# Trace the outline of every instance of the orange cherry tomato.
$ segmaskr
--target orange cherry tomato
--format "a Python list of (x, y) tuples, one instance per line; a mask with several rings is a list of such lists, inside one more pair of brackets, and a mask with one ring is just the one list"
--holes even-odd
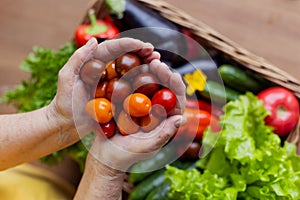
[(115, 69), (115, 61), (113, 61), (109, 62), (106, 66), (106, 76), (107, 80), (110, 80), (114, 78), (118, 77), (118, 75)]
[(114, 107), (112, 103), (111, 105), (111, 102), (105, 98), (97, 98), (90, 100), (86, 105), (86, 112), (96, 121), (100, 123), (106, 123), (110, 121), (112, 119), (113, 115), (113, 111)]
[(123, 109), (132, 116), (135, 117), (140, 117), (148, 115), (150, 111), (152, 104), (150, 99), (145, 95), (141, 93), (134, 93), (127, 96), (123, 103)]

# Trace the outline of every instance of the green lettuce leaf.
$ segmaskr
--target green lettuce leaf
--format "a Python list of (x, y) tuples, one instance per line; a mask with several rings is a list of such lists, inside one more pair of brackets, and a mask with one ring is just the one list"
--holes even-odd
[(189, 171), (179, 170), (168, 166), (165, 177), (171, 188), (169, 195), (169, 199), (176, 199), (176, 196), (185, 199), (300, 199), (300, 158), (296, 153), (296, 145), (286, 142), (281, 146), (281, 140), (273, 131), (272, 127), (265, 125), (264, 118), (269, 114), (264, 108), (262, 101), (258, 100), (256, 96), (251, 93), (246, 93), (245, 95), (241, 95), (238, 100), (227, 103), (224, 107), (225, 114), (221, 118), (222, 129), (218, 135), (209, 129), (204, 134), (203, 143), (204, 151), (208, 154), (197, 161), (197, 170)]

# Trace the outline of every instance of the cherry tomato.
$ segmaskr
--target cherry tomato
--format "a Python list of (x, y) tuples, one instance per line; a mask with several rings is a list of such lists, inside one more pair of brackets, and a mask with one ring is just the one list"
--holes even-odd
[(132, 116), (135, 117), (140, 117), (148, 115), (150, 111), (151, 107), (152, 104), (150, 99), (145, 95), (141, 93), (135, 93), (131, 94), (127, 97), (126, 98), (123, 103), (123, 109)]
[(118, 76), (117, 72), (116, 74), (115, 65), (115, 61), (112, 61), (108, 63), (106, 67), (106, 76), (107, 80), (111, 80), (111, 79), (119, 77)]
[(106, 93), (106, 91), (107, 81), (102, 81), (98, 83), (95, 93), (95, 98), (100, 98), (105, 97)]
[(262, 91), (256, 96), (263, 101), (265, 108), (270, 111), (270, 115), (265, 118), (265, 123), (270, 126), (274, 127), (274, 132), (280, 136), (285, 136), (289, 134), (294, 128), (298, 122), (299, 118), (299, 103), (297, 99), (294, 94), (290, 91), (284, 88), (280, 87), (273, 87)]
[(113, 106), (110, 101), (105, 98), (97, 98), (89, 101), (86, 105), (86, 112), (95, 120), (100, 123), (106, 123), (110, 121), (112, 119), (113, 115)]
[(83, 81), (88, 84), (92, 86), (98, 85), (97, 84), (103, 75), (103, 71), (105, 67), (105, 65), (102, 61), (98, 60), (91, 60), (84, 64), (80, 71), (80, 76)]
[(158, 91), (153, 95), (152, 100), (152, 105), (153, 105), (157, 104), (162, 106), (164, 109), (163, 113), (161, 110), (157, 109), (156, 110), (155, 114), (162, 116), (165, 116), (165, 114), (169, 115), (174, 108), (175, 108), (176, 104), (176, 95), (169, 89), (165, 88)]
[(119, 113), (117, 121), (117, 125), (119, 132), (123, 135), (127, 135), (135, 133), (139, 130), (139, 123), (138, 118), (132, 117), (127, 113), (123, 110)]
[(141, 65), (142, 63), (141, 59), (136, 55), (132, 53), (127, 53), (123, 55), (122, 55), (116, 59), (116, 67), (115, 65), (116, 71), (119, 75), (120, 76), (122, 76), (130, 70), (136, 67)]
[(150, 114), (146, 116), (140, 118), (140, 124), (141, 128), (144, 132), (148, 132), (154, 129), (155, 128), (161, 123), (162, 119), (160, 117), (153, 115), (150, 111)]
[(108, 138), (112, 137), (115, 133), (116, 131), (116, 124), (114, 120), (115, 119), (111, 119), (109, 122), (105, 123), (101, 123), (97, 124), (96, 128), (96, 132), (100, 134), (103, 134)]
[(106, 87), (106, 97), (114, 103), (118, 103), (124, 101), (124, 100), (131, 92), (131, 87), (129, 83), (123, 79), (113, 78), (108, 83)]
[(133, 83), (133, 87), (137, 93), (142, 93), (148, 96), (149, 97), (153, 96), (154, 93), (158, 91), (160, 87), (158, 79), (152, 74), (148, 73), (141, 73), (134, 79)]

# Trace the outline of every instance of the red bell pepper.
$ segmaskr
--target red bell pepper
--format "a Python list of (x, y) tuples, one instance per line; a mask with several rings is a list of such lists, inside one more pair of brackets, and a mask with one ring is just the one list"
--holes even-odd
[(184, 137), (188, 139), (192, 139), (201, 140), (203, 135), (203, 132), (210, 126), (212, 130), (212, 131), (216, 132), (220, 130), (221, 128), (218, 124), (219, 120), (217, 117), (209, 113), (208, 111), (190, 108), (186, 108), (183, 115), (186, 119), (186, 123), (178, 129), (177, 134), (180, 138)]
[(77, 27), (76, 31), (75, 32), (75, 41), (78, 48), (86, 44), (86, 43), (90, 38), (94, 37), (100, 42), (104, 41), (106, 39), (111, 39), (115, 37), (119, 34), (119, 30), (118, 29), (113, 23), (113, 22), (109, 16), (107, 16), (103, 19), (99, 19), (97, 20), (95, 15), (94, 10), (90, 10), (89, 15), (91, 23), (89, 24), (83, 24)]
[(266, 109), (270, 111), (270, 115), (265, 118), (265, 122), (266, 124), (274, 127), (274, 132), (280, 136), (285, 136), (289, 134), (294, 128), (298, 122), (299, 118), (299, 103), (297, 99), (292, 92), (284, 88), (280, 87), (272, 87), (262, 91), (258, 94), (258, 98), (262, 100)]

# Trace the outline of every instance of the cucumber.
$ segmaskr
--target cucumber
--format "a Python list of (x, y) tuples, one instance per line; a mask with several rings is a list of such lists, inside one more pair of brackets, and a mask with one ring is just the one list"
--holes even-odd
[(129, 177), (129, 181), (134, 184), (139, 182), (143, 180), (150, 175), (155, 171), (162, 168), (167, 164), (171, 163), (173, 158), (174, 158), (174, 153), (176, 153), (176, 149), (174, 145), (167, 145), (167, 146), (163, 148), (156, 154), (152, 157), (146, 160), (137, 163), (131, 167)]
[(141, 182), (133, 189), (129, 195), (129, 196), (128, 200), (141, 200), (145, 199), (150, 192), (155, 188), (162, 184), (164, 181), (164, 174), (166, 169), (164, 168), (160, 170), (159, 170), (145, 179), (145, 180)]
[(264, 89), (264, 84), (258, 80), (252, 75), (251, 74), (244, 71), (243, 70), (228, 64), (224, 64), (219, 67), (218, 70), (222, 79), (223, 79), (224, 83), (230, 87), (240, 92), (246, 93), (244, 92), (249, 91), (250, 91), (254, 93), (257, 93)]
[(204, 90), (200, 92), (200, 95), (210, 100), (211, 100), (211, 102), (220, 104), (224, 104), (229, 101), (236, 100), (239, 96), (242, 93), (237, 92), (237, 91), (220, 84), (214, 81), (207, 80)]
[(146, 200), (162, 200), (166, 199), (167, 196), (170, 191), (170, 188), (169, 183), (165, 182), (163, 182), (163, 183), (151, 191), (147, 197), (146, 196)]

